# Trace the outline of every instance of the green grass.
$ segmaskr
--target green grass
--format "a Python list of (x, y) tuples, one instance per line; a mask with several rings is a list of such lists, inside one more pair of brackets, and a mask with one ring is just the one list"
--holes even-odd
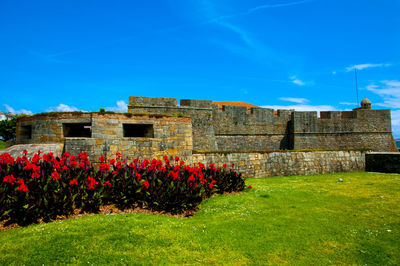
[[(400, 175), (359, 172), (308, 176), (278, 177), (263, 179), (248, 179), (247, 184), (254, 187), (246, 193), (212, 198), (203, 203), (200, 211), (190, 218), (180, 218), (140, 214), (116, 215), (98, 215), (0, 232), (0, 264), (38, 264), (196, 264), (345, 264), (400, 264)], [(344, 182), (337, 182), (340, 177)]]
[(4, 141), (0, 140), (0, 150), (7, 148), (6, 147), (6, 143)]

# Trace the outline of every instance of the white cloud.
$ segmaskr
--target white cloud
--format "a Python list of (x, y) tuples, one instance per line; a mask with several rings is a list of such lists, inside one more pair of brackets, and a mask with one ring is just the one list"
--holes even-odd
[(32, 112), (28, 110), (23, 109), (19, 110), (16, 110), (10, 106), (6, 104), (3, 104), (5, 107), (7, 111), (8, 112), (14, 114), (23, 114), (32, 115)]
[[(300, 1), (294, 1), (286, 3), (268, 4), (261, 5), (251, 8), (246, 11), (232, 14), (218, 16), (211, 19), (207, 22), (216, 22), (242, 16), (246, 16), (251, 14), (257, 11), (266, 9), (275, 8), (287, 7), (297, 5), (303, 4), (314, 1), (315, 0), (302, 0)], [(204, 2), (210, 6), (209, 2)]]
[(400, 80), (383, 80), (378, 83), (369, 85), (365, 88), (383, 98), (383, 102), (374, 104), (375, 105), (393, 109), (399, 109), (391, 111), (392, 119), (392, 130), (394, 136), (400, 137)]
[(50, 112), (54, 111), (63, 112), (72, 112), (79, 111), (79, 109), (73, 106), (69, 106), (65, 104), (61, 104), (63, 103), (60, 104), (56, 107), (51, 107), (46, 110), (46, 111)]
[(382, 97), (384, 102), (382, 103), (376, 103), (376, 105), (391, 108), (400, 108), (400, 81), (396, 80), (383, 80), (378, 83), (379, 85), (375, 84), (371, 84), (366, 87), (366, 89)]
[(291, 102), (298, 103), (300, 104), (309, 102), (309, 100), (305, 98), (300, 98), (284, 97), (280, 97), (282, 98), (278, 98), (283, 101), (287, 101)]
[(355, 69), (360, 70), (368, 68), (381, 67), (387, 67), (391, 65), (386, 63), (387, 64), (382, 63), (378, 64), (373, 64), (368, 63), (364, 64), (359, 64), (347, 67), (346, 66), (346, 71), (348, 72), (353, 70)]
[(338, 73), (336, 71), (332, 71), (333, 76), (334, 75)]
[(127, 105), (128, 104), (124, 102), (126, 101), (121, 100), (116, 102), (117, 106), (115, 107), (107, 107), (106, 110), (117, 112), (119, 112), (123, 113), (128, 111)]
[(68, 112), (79, 111), (79, 109), (73, 106), (69, 106), (64, 104), (61, 104), (55, 108), (57, 109), (55, 110), (63, 112)]
[(302, 86), (306, 85), (306, 84), (305, 82), (301, 80), (296, 78), (296, 76), (292, 76), (289, 78), (293, 81), (291, 82), (297, 85)]
[(286, 105), (288, 106), (280, 105), (265, 105), (260, 107), (264, 108), (268, 108), (277, 110), (278, 109), (290, 110), (303, 111), (319, 111), (317, 112), (324, 111), (332, 111), (336, 110), (336, 108), (332, 106), (328, 105), (311, 105), (303, 104), (300, 104), (296, 105)]
[(354, 102), (339, 102), (340, 105), (356, 105), (357, 107), (358, 104)]

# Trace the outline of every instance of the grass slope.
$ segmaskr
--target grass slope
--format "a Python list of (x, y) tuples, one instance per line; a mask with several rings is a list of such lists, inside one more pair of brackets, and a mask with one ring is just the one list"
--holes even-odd
[(5, 142), (1, 140), (0, 141), (0, 150), (7, 148), (6, 147), (6, 142)]
[[(0, 232), (0, 264), (58, 264), (63, 263), (116, 264), (205, 263), (220, 264), (393, 264), (400, 264), (400, 175), (369, 173), (342, 173), (334, 174), (307, 176), (281, 177), (262, 179), (248, 179), (247, 184), (255, 187), (246, 193), (212, 198), (203, 203), (199, 212), (192, 218), (180, 218), (140, 214), (118, 215), (98, 215), (42, 225), (35, 225), (23, 228)], [(336, 182), (341, 177), (344, 182)]]

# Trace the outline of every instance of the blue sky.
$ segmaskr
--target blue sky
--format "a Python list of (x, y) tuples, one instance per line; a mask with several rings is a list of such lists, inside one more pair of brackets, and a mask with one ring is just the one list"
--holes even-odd
[(0, 2), (0, 111), (33, 113), (55, 110), (66, 111), (73, 110), (96, 111), (101, 107), (124, 111), (129, 96), (171, 97), (181, 99), (201, 99), (219, 101), (242, 101), (271, 108), (288, 108), (300, 110), (348, 110), (356, 107), (354, 69), (358, 69), (359, 99), (370, 98), (374, 108), (391, 109), (394, 137), (400, 137), (400, 0), (365, 1), (317, 0), (292, 1), (286, 0), (250, 0), (244, 1), (220, 0), (99, 1), (5, 1)]

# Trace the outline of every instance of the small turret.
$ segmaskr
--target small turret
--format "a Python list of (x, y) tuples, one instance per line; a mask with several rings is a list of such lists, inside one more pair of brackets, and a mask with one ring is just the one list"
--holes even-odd
[(361, 101), (361, 109), (371, 109), (371, 101), (369, 99), (365, 98)]

